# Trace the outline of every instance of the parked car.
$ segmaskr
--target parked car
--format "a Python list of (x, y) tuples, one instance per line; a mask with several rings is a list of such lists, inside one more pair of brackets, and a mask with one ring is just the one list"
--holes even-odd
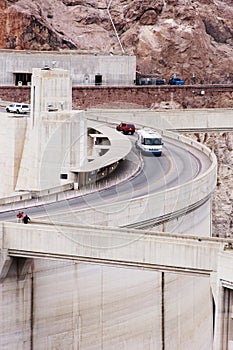
[(165, 85), (166, 82), (165, 79), (156, 79), (156, 85)]
[(169, 80), (169, 84), (172, 85), (184, 85), (184, 80), (182, 80), (182, 79), (177, 77), (173, 77), (173, 78)]
[(130, 123), (125, 123), (123, 122), (119, 124), (116, 128), (117, 131), (120, 131), (124, 133), (125, 134), (132, 134), (132, 136), (135, 132), (135, 125)]
[(136, 85), (164, 85), (166, 84), (166, 80), (161, 78), (162, 79), (154, 77), (147, 78), (149, 77), (140, 77), (136, 83)]
[(50, 112), (54, 111), (58, 111), (58, 108), (51, 104), (49, 104), (47, 108), (48, 111)]
[(30, 110), (30, 106), (27, 104), (17, 103), (13, 103), (6, 106), (6, 112), (13, 113), (21, 114), (25, 114), (29, 112)]

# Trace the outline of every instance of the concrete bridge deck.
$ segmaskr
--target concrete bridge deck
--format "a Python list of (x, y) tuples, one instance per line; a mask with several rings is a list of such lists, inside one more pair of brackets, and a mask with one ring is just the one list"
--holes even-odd
[[(17, 223), (1, 223), (1, 250), (6, 252), (8, 258), (18, 257), (29, 258), (58, 259), (66, 260), (92, 262), (111, 265), (122, 266), (127, 266), (148, 269), (169, 270), (169, 271), (211, 275), (212, 272), (217, 272), (219, 255), (225, 251), (229, 251), (233, 244), (233, 240), (228, 240), (216, 238), (207, 238), (203, 237), (168, 234), (156, 232), (152, 232), (97, 226), (93, 226), (55, 225), (36, 223), (25, 225)], [(5, 274), (3, 271), (5, 257), (2, 262), (2, 273)]]

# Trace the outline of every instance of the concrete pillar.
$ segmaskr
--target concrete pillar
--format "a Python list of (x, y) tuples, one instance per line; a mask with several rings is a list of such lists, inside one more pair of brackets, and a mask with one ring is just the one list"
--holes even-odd
[(7, 249), (3, 249), (1, 250), (0, 265), (0, 283), (2, 283), (6, 277), (13, 261), (13, 259), (8, 255), (8, 251)]
[(47, 69), (33, 68), (31, 92), (31, 127), (40, 126), (41, 124), (42, 112), (48, 112), (48, 110), (67, 111), (72, 110), (72, 81), (71, 77), (70, 72), (62, 69)]
[(228, 341), (228, 333), (229, 311), (229, 290), (226, 288), (222, 287), (221, 283), (219, 282), (217, 299), (215, 311), (214, 333), (214, 339), (213, 350), (224, 350), (228, 349), (227, 345)]
[(22, 281), (23, 280), (24, 280), (32, 264), (33, 260), (34, 259), (26, 258), (17, 258), (17, 265), (18, 279)]
[[(30, 123), (27, 128), (16, 188), (16, 190), (39, 191), (72, 182), (74, 177), (71, 168), (78, 168), (85, 162), (87, 153), (87, 122), (83, 111), (72, 111), (72, 82), (70, 72), (60, 69), (43, 69), (35, 68), (33, 70), (31, 92), (31, 108)], [(54, 107), (50, 110), (47, 109), (49, 105)]]

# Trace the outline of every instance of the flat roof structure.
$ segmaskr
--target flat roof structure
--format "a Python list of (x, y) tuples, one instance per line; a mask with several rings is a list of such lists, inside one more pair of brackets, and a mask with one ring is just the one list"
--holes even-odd
[(123, 54), (119, 55), (88, 51), (88, 52), (68, 50), (56, 51), (40, 51), (18, 50), (0, 50), (0, 85), (16, 85), (18, 86), (31, 84), (32, 68), (38, 68), (49, 67), (50, 69), (57, 68), (70, 71), (73, 86), (88, 85), (134, 85), (136, 77), (136, 56)]
[(70, 169), (71, 172), (89, 172), (109, 166), (113, 164), (121, 159), (125, 158), (130, 152), (132, 147), (132, 143), (128, 137), (118, 132), (114, 129), (102, 123), (90, 120), (88, 120), (88, 128), (92, 128), (100, 132), (95, 134), (92, 133), (88, 135), (94, 138), (108, 138), (110, 145), (93, 145), (97, 148), (109, 149), (104, 155), (100, 156), (96, 156), (95, 158), (88, 162), (83, 163), (80, 167), (75, 167)]
[(162, 138), (161, 134), (157, 131), (152, 129), (144, 128), (142, 129), (141, 129), (137, 131), (139, 133), (137, 134), (141, 134), (144, 138)]

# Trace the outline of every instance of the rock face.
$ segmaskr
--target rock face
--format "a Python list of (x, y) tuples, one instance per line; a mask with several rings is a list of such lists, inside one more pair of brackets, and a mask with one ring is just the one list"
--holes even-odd
[(0, 0), (0, 48), (18, 49), (49, 50), (69, 49), (88, 50), (117, 53), (123, 52), (136, 55), (140, 71), (144, 74), (153, 74), (158, 77), (168, 79), (174, 74), (178, 75), (185, 79), (186, 83), (194, 82), (199, 83), (226, 83), (233, 82), (233, 60), (232, 56), (233, 38), (233, 1), (209, 0), (190, 1), (176, 0), (116, 0), (112, 1), (98, 0), (40, 0)]
[(228, 237), (233, 238), (233, 186), (232, 182), (233, 168), (233, 133), (229, 132), (221, 132), (217, 133), (200, 133), (190, 134), (186, 136), (193, 138), (199, 142), (204, 144), (211, 149), (212, 149), (217, 157), (218, 163), (218, 173), (217, 184), (216, 189), (213, 195), (212, 208), (212, 223), (213, 221), (212, 232), (213, 236), (218, 236), (224, 238)]

